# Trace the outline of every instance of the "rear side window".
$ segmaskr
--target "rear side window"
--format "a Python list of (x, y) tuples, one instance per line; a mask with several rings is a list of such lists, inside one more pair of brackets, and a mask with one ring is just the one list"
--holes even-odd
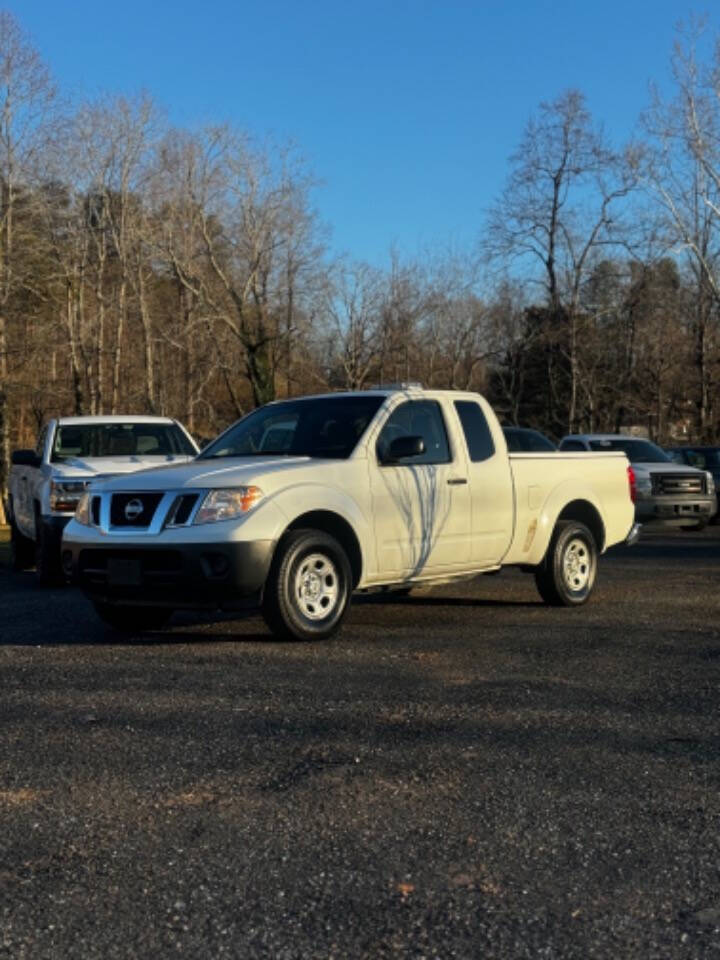
[(561, 445), (560, 450), (563, 451), (570, 452), (579, 451), (586, 452), (587, 448), (581, 441), (573, 440), (565, 440)]
[(481, 462), (493, 456), (495, 452), (495, 445), (485, 416), (478, 403), (471, 401), (455, 401), (455, 407), (461, 423), (465, 438), (471, 462)]

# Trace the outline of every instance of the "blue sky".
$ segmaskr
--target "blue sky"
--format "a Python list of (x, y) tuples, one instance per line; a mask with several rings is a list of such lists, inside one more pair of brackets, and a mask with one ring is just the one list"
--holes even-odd
[[(49, 65), (60, 87), (72, 97), (148, 90), (165, 109), (172, 123), (190, 128), (227, 121), (257, 134), (295, 140), (323, 185), (315, 197), (320, 216), (330, 225), (332, 251), (382, 264), (392, 244), (410, 257), (426, 246), (470, 247), (478, 234), (484, 212), (503, 187), (509, 156), (517, 145), (526, 122), (541, 100), (551, 100), (570, 86), (585, 92), (590, 110), (617, 143), (627, 138), (647, 101), (650, 81), (667, 84), (670, 53), (678, 21), (704, 9), (668, 0), (608, 0), (602, 3), (562, 0), (487, 2), (483, 0), (367, 0), (361, 3), (325, 0), (287, 0), (191, 2), (184, 0), (125, 0), (119, 5), (87, 0), (23, 0), (9, 7)], [(719, 18), (714, 14), (709, 25), (717, 31)]]

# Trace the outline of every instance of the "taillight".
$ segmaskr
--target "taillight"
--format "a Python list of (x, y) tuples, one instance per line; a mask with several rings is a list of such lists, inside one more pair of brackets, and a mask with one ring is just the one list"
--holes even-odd
[(635, 473), (631, 465), (628, 465), (627, 470), (629, 486), (629, 491), (631, 500), (634, 504), (636, 501), (636, 478)]

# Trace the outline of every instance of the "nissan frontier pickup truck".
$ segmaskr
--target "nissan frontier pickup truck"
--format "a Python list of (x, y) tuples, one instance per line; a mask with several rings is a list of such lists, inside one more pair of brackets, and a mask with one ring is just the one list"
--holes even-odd
[(110, 479), (84, 493), (63, 537), (63, 566), (68, 576), (88, 594), (99, 616), (115, 630), (160, 629), (175, 609), (235, 609), (249, 604), (259, 607), (272, 631), (288, 639), (330, 638), (341, 626), (354, 591), (404, 590), (466, 578), (513, 564), (533, 573), (540, 594), (549, 605), (583, 605), (594, 589), (599, 555), (614, 544), (633, 541), (637, 534), (626, 456), (614, 451), (596, 454), (508, 453), (501, 426), (486, 400), (478, 394), (402, 387), (297, 398), (266, 404), (229, 427), (191, 463)]
[(12, 453), (9, 483), (9, 517), (11, 529), (11, 567), (18, 571), (34, 565), (41, 584), (52, 583), (62, 579), (60, 563), (60, 543), (63, 529), (72, 517), (82, 493), (96, 479), (192, 459), (198, 452), (197, 445), (182, 425), (170, 418), (147, 416), (94, 415), (54, 418), (41, 429), (35, 449), (16, 450)]

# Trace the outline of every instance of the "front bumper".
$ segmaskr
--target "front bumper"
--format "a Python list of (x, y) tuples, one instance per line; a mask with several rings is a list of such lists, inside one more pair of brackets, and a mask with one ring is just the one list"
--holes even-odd
[(644, 524), (655, 522), (676, 525), (703, 522), (707, 523), (717, 511), (717, 496), (691, 498), (670, 498), (650, 497), (643, 499), (637, 498), (635, 520)]
[(169, 542), (164, 545), (89, 541), (83, 542), (74, 537), (63, 543), (62, 560), (64, 573), (92, 599), (99, 602), (123, 605), (158, 606), (176, 609), (238, 609), (259, 602), (270, 567), (276, 541), (269, 540), (198, 543)]
[(640, 523), (634, 522), (624, 542), (624, 545), (631, 546), (635, 544), (639, 539), (641, 532), (642, 525)]

